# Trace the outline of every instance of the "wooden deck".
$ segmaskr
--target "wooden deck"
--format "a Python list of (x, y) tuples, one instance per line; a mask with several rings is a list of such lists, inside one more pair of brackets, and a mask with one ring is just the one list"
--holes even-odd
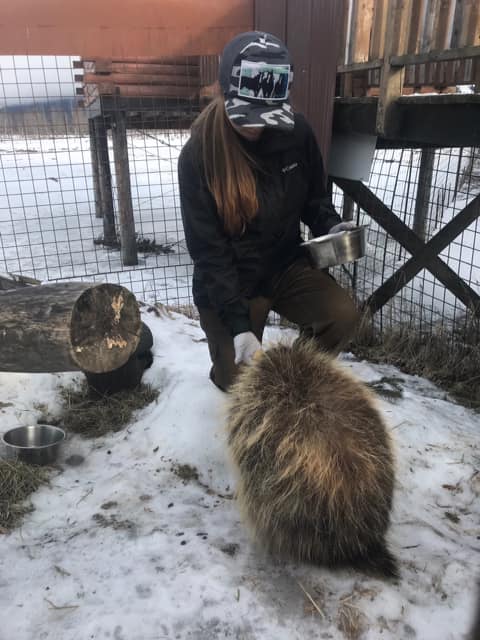
[[(354, 100), (346, 102), (337, 101), (335, 109), (335, 125), (339, 130), (366, 131), (379, 135), (381, 145), (387, 142), (425, 145), (478, 144), (478, 127), (475, 122), (479, 106), (476, 99), (455, 95), (458, 85), (468, 85), (476, 93), (480, 93), (480, 3), (475, 0), (345, 0), (343, 39), (338, 67), (337, 97)], [(433, 99), (416, 95), (435, 92), (442, 96), (438, 99)], [(472, 125), (472, 135), (468, 139), (466, 127)], [(372, 111), (375, 111), (375, 125), (372, 126)], [(364, 101), (373, 96), (376, 101)], [(415, 94), (407, 99), (406, 94)]]
[(378, 136), (377, 148), (467, 147), (480, 146), (480, 93), (468, 94), (457, 93), (453, 94), (412, 95), (399, 97), (392, 106), (390, 126), (386, 134), (379, 134), (377, 128), (378, 97), (340, 97), (335, 99), (333, 125), (333, 131), (343, 133), (358, 133)]

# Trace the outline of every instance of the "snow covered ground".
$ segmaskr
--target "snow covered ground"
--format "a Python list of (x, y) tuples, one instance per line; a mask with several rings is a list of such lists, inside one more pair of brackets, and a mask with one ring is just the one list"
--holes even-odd
[[(132, 424), (116, 434), (91, 440), (69, 436), (50, 484), (33, 495), (34, 510), (17, 530), (0, 538), (0, 640), (221, 640), (387, 639), (458, 640), (465, 639), (474, 603), (480, 545), (479, 508), (480, 480), (479, 416), (452, 402), (430, 382), (403, 374), (389, 366), (375, 366), (344, 353), (344, 365), (380, 390), (381, 404), (396, 443), (398, 462), (397, 484), (390, 543), (400, 561), (401, 579), (394, 585), (346, 569), (336, 572), (301, 564), (275, 562), (253, 546), (238, 515), (224, 437), (225, 396), (208, 381), (208, 349), (198, 324), (182, 316), (160, 317), (143, 314), (154, 335), (154, 364), (143, 379), (161, 390), (157, 402), (143, 409)], [(0, 431), (36, 420), (41, 415), (35, 404), (41, 401), (53, 415), (59, 409), (59, 386), (78, 379), (78, 374), (32, 375), (2, 373), (0, 377)], [(274, 344), (286, 331), (269, 327), (266, 340)], [(85, 458), (79, 467), (67, 463), (73, 454)], [(194, 471), (187, 478), (178, 465), (190, 465)], [(312, 604), (303, 591), (309, 592), (320, 612)], [(348, 633), (348, 620), (354, 621)]]

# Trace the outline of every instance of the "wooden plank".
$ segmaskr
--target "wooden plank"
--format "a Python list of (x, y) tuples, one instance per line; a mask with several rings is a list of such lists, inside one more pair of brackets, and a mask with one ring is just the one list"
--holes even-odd
[(348, 73), (345, 73), (340, 76), (340, 95), (343, 97), (353, 97), (353, 87), (352, 74)]
[[(310, 49), (311, 60), (309, 110), (311, 117), (310, 122), (317, 138), (325, 166), (327, 167), (330, 147), (336, 79), (336, 62), (341, 44), (340, 39), (341, 25), (344, 19), (344, 4), (327, 0), (314, 0), (312, 4), (311, 23), (311, 33), (312, 45)], [(323, 28), (322, 42), (318, 42), (317, 34), (321, 33)], [(318, 64), (318, 60), (322, 60), (322, 64)]]
[(288, 20), (286, 28), (286, 40), (294, 62), (294, 82), (292, 88), (292, 99), (297, 109), (310, 119), (310, 81), (311, 61), (313, 49), (316, 45), (312, 38), (311, 19), (312, 0), (289, 0), (288, 7)]
[(472, 83), (473, 83), (475, 87), (475, 91), (480, 94), (480, 58), (478, 58), (474, 61), (474, 65), (472, 71)]
[(75, 75), (75, 80), (87, 84), (109, 84), (117, 86), (124, 85), (141, 85), (152, 86), (159, 85), (170, 86), (193, 87), (198, 88), (200, 85), (198, 75), (193, 78), (187, 75), (163, 75), (124, 73), (99, 74), (86, 73), (77, 80)]
[(426, 268), (450, 291), (463, 302), (467, 308), (480, 316), (480, 296), (437, 256), (454, 240), (454, 238), (480, 216), (480, 195), (476, 196), (469, 205), (452, 220), (426, 245), (382, 202), (361, 182), (336, 178), (335, 182), (346, 193), (384, 229), (413, 256), (369, 298), (368, 305), (372, 312), (378, 311), (422, 269)]
[(287, 31), (286, 27), (287, 23), (287, 0), (255, 0), (254, 5), (254, 24), (256, 30), (265, 31), (274, 35), (286, 42)]
[(194, 66), (199, 64), (199, 56), (193, 56), (186, 54), (184, 55), (155, 57), (139, 56), (131, 57), (133, 56), (128, 56), (120, 58), (114, 57), (104, 61), (112, 64), (119, 63), (141, 64), (146, 66), (159, 64), (160, 65), (164, 65), (183, 66), (181, 65)]
[(374, 5), (373, 25), (369, 57), (372, 60), (383, 58), (385, 42), (386, 24), (388, 9), (388, 0), (377, 0)]
[(435, 30), (438, 17), (438, 15), (440, 0), (428, 0), (428, 6), (424, 24), (424, 28), (421, 39), (421, 52), (427, 52), (434, 49)]
[(352, 62), (365, 62), (369, 60), (370, 46), (370, 40), (372, 32), (375, 0), (358, 0), (358, 8), (354, 25), (354, 36), (355, 47)]
[(439, 0), (436, 8), (437, 12), (435, 18), (433, 35), (432, 36), (432, 49), (444, 49), (449, 47), (449, 43), (451, 39), (451, 29), (453, 18), (453, 8), (455, 3), (454, 0)]
[(136, 73), (158, 75), (179, 75), (198, 76), (200, 72), (200, 64), (181, 65), (167, 64), (148, 64), (141, 62), (119, 62), (113, 61), (107, 65), (103, 65), (99, 66), (97, 61), (92, 71), (99, 73)]
[(343, 7), (343, 13), (341, 31), (341, 37), (340, 41), (341, 45), (339, 51), (337, 66), (342, 65), (347, 63), (348, 59), (348, 46), (350, 35), (350, 14), (349, 9), (353, 0), (341, 0)]
[(0, 274), (0, 291), (4, 291), (13, 289), (22, 288), (30, 285), (34, 285), (41, 284), (40, 280), (17, 274), (8, 273), (6, 274)]
[(464, 59), (475, 58), (480, 56), (480, 46), (471, 46), (457, 49), (443, 50), (433, 50), (428, 52), (417, 54), (395, 55), (391, 56), (390, 61), (390, 65), (393, 67), (398, 67), (417, 64), (450, 61)]
[(348, 39), (346, 43), (346, 60), (349, 65), (354, 62), (355, 51), (356, 45), (356, 35), (355, 24), (356, 24), (359, 7), (358, 6), (360, 0), (350, 0), (348, 8), (348, 22), (347, 26), (348, 30)]
[(135, 224), (134, 219), (132, 201), (129, 163), (126, 130), (126, 115), (124, 111), (116, 111), (112, 116), (112, 134), (116, 176), (118, 199), (119, 220), (122, 262), (126, 266), (132, 266), (138, 264), (138, 260), (136, 244)]
[(352, 198), (346, 194), (344, 194), (343, 199), (342, 220), (347, 221), (353, 221), (354, 215), (354, 202)]
[(463, 20), (464, 4), (463, 0), (457, 0), (454, 12), (451, 40), (450, 41), (450, 48), (459, 48), (462, 46), (461, 41), (461, 35)]
[(383, 67), (383, 60), (379, 59), (375, 59), (364, 62), (352, 63), (345, 65), (341, 65), (337, 67), (337, 73), (343, 73), (360, 72), (377, 69)]
[(391, 54), (398, 52), (399, 48), (406, 45), (407, 38), (405, 34), (401, 37), (400, 32), (401, 26), (404, 22), (406, 9), (410, 9), (410, 0), (406, 0), (406, 4), (401, 0), (391, 0), (388, 11), (384, 58), (384, 63), (381, 76), (379, 97), (377, 109), (376, 128), (377, 134), (386, 137), (392, 135), (395, 125), (395, 100), (402, 95), (404, 80), (404, 67), (392, 67), (390, 63)]
[(88, 70), (85, 66), (85, 70), (90, 72), (105, 73), (110, 73), (112, 65), (112, 59), (98, 58), (88, 62)]
[(144, 0), (140, 3), (130, 0), (83, 0), (79, 2), (67, 2), (63, 0), (18, 0), (14, 2), (2, 2), (0, 28), (0, 55), (73, 55), (99, 57), (149, 56), (204, 55), (220, 53), (226, 43), (239, 32), (252, 30), (253, 24), (254, 0), (165, 0)]
[(194, 108), (198, 108), (198, 99), (193, 100), (184, 98), (158, 97), (153, 96), (149, 97), (123, 97), (120, 95), (101, 95), (98, 101), (101, 105), (103, 114), (108, 117), (117, 110), (124, 110), (128, 114), (134, 112), (150, 115), (152, 111), (168, 114), (179, 111), (190, 111)]
[(175, 86), (157, 85), (122, 85), (118, 86), (110, 83), (100, 83), (102, 84), (88, 85), (97, 87), (100, 94), (105, 95), (111, 95), (127, 97), (154, 97), (177, 98), (185, 98), (194, 99), (198, 97), (199, 92), (199, 88)]
[(480, 5), (478, 0), (463, 0), (465, 5), (464, 8), (461, 32), (460, 37), (460, 46), (480, 45)]
[(410, 23), (410, 28), (407, 47), (406, 50), (407, 53), (415, 53), (419, 52), (421, 45), (421, 36), (423, 32), (426, 15), (427, 5), (428, 0), (418, 0), (412, 4), (412, 11)]
[(207, 86), (212, 84), (216, 82), (218, 78), (219, 68), (219, 64), (220, 60), (219, 56), (203, 56), (200, 58), (199, 71), (199, 78), (200, 86)]
[(468, 42), (476, 46), (480, 46), (480, 4), (478, 0), (474, 6), (472, 13), (470, 24), (470, 29), (468, 35)]
[(391, 42), (392, 46), (390, 52), (399, 55), (407, 52), (411, 23), (412, 7), (414, 0), (397, 0), (396, 4), (392, 2), (394, 5), (393, 22), (393, 37)]

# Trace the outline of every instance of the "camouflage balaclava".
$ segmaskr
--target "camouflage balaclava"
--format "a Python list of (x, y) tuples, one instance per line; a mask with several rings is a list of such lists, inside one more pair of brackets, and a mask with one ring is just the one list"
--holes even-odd
[(290, 130), (294, 127), (294, 115), (288, 100), (289, 92), (293, 78), (293, 69), (287, 47), (276, 37), (267, 33), (254, 31), (239, 34), (227, 44), (221, 57), (219, 80), (225, 99), (225, 106), (228, 117), (237, 126), (269, 127)]

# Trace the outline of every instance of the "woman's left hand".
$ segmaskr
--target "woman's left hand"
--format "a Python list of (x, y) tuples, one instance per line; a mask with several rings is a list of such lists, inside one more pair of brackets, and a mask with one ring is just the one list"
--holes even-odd
[(234, 337), (235, 360), (235, 364), (245, 363), (246, 364), (251, 364), (257, 351), (261, 351), (262, 346), (256, 337), (253, 332), (243, 332)]
[(343, 231), (351, 230), (355, 228), (356, 224), (352, 222), (348, 221), (344, 221), (335, 225), (329, 230), (329, 234), (336, 233)]

